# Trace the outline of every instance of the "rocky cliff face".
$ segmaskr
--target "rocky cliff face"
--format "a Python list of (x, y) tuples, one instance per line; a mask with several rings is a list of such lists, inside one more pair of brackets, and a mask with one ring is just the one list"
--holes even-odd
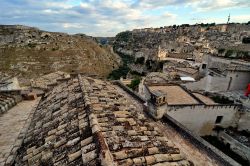
[(90, 75), (96, 75), (102, 77), (106, 77), (110, 72), (118, 67), (121, 59), (108, 47), (100, 47), (92, 38), (82, 34), (70, 35), (63, 33), (48, 32), (29, 27), (16, 25), (0, 25), (0, 71), (10, 74), (18, 74), (20, 78), (35, 78), (48, 73), (60, 70), (71, 73), (72, 72), (81, 72)]

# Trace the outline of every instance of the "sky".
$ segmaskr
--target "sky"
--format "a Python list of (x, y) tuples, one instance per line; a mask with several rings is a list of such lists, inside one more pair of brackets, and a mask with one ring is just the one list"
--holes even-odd
[(58, 32), (64, 32), (72, 34), (78, 33), (82, 33), (93, 36), (115, 36), (118, 32), (141, 28), (166, 26), (175, 24), (178, 25), (185, 24), (208, 23), (226, 23), (230, 12), (231, 19), (230, 22), (237, 22), (242, 23), (250, 21), (250, 0), (0, 0), (0, 24), (18, 24), (37, 27), (43, 30)]

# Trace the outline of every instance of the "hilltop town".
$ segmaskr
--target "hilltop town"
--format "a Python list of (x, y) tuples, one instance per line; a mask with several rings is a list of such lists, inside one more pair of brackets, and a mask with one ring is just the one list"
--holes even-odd
[(230, 58), (240, 58), (248, 60), (248, 55), (249, 47), (242, 42), (244, 38), (249, 36), (249, 24), (221, 24), (217, 25), (213, 24), (198, 24), (194, 25), (184, 24), (177, 26), (171, 26), (156, 28), (135, 29), (131, 31), (122, 32), (117, 35), (114, 44), (116, 51), (120, 52), (124, 54), (133, 55), (137, 57), (145, 57), (145, 60), (149, 59), (154, 60), (160, 59), (162, 60), (167, 57), (173, 57), (185, 59), (189, 58), (201, 63), (203, 55), (207, 54), (207, 53)]

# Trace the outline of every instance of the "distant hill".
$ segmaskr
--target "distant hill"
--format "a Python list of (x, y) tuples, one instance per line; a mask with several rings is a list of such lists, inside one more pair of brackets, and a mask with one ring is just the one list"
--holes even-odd
[(19, 25), (0, 25), (0, 71), (13, 75), (19, 75), (19, 79), (26, 79), (35, 78), (54, 71), (77, 72), (85, 73), (88, 75), (96, 75), (102, 77), (106, 77), (110, 72), (118, 67), (120, 63), (120, 58), (113, 52), (111, 47), (107, 46), (101, 46), (91, 37), (89, 37), (83, 34), (69, 35), (64, 33), (50, 32), (43, 31), (36, 28)]

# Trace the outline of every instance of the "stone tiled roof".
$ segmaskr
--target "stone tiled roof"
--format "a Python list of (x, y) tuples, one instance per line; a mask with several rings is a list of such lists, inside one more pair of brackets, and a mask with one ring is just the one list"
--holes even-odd
[(16, 102), (14, 97), (10, 95), (2, 94), (0, 92), (0, 114), (5, 112), (11, 108), (15, 105), (16, 105)]
[(53, 90), (46, 94), (38, 106), (25, 137), (22, 145), (18, 152), (15, 162), (18, 165), (101, 165), (105, 165), (109, 166), (116, 165), (174, 165), (178, 166), (185, 165), (193, 165), (168, 138), (164, 136), (162, 131), (157, 127), (156, 122), (145, 116), (140, 108), (125, 96), (118, 87), (107, 82), (85, 77), (79, 75), (78, 78), (71, 79), (55, 87)]
[(57, 80), (66, 78), (70, 78), (70, 75), (64, 72), (58, 71), (57, 72), (51, 73), (40, 77), (34, 80), (31, 80), (31, 86), (35, 88), (48, 89), (48, 85), (55, 84), (57, 84)]

